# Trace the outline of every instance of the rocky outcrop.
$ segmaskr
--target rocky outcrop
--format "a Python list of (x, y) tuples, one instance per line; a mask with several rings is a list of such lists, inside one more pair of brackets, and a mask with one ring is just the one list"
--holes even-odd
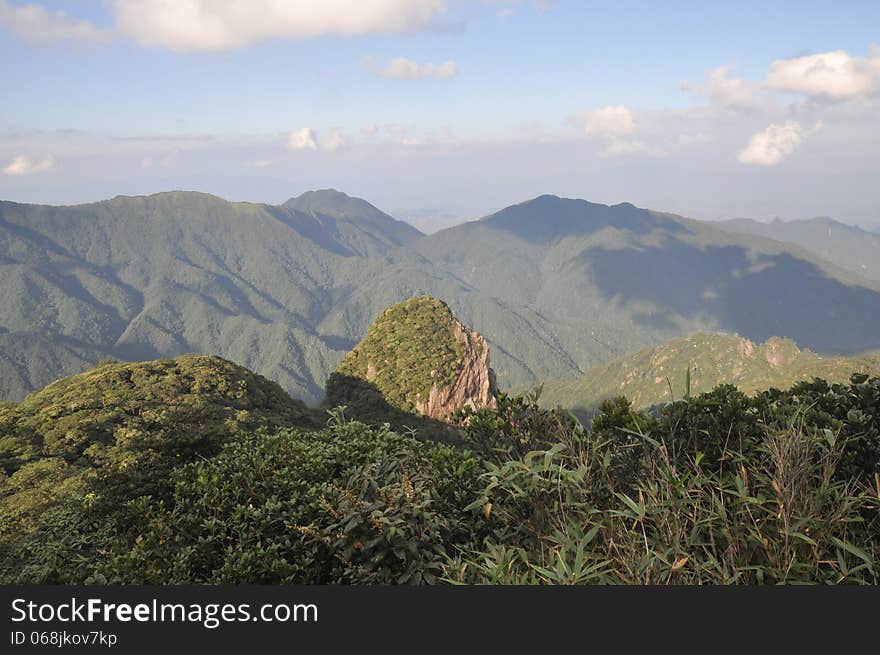
[(768, 363), (773, 367), (788, 366), (796, 360), (801, 351), (793, 341), (777, 337), (772, 337), (765, 342), (763, 349), (765, 357)]
[(456, 320), (453, 329), (453, 336), (462, 346), (462, 353), (457, 364), (454, 380), (451, 385), (434, 383), (431, 387), (427, 399), (416, 405), (416, 412), (429, 417), (444, 420), (451, 416), (458, 409), (468, 405), (474, 408), (489, 407), (493, 408), (497, 406), (496, 396), (497, 390), (494, 372), (489, 365), (489, 346), (484, 337), (466, 327)]
[(347, 390), (367, 385), (358, 395), (369, 398), (371, 389), (381, 394), (383, 400), (398, 409), (447, 422), (458, 409), (467, 406), (474, 408), (495, 407), (497, 390), (494, 373), (489, 365), (489, 345), (485, 338), (456, 319), (446, 304), (428, 296), (421, 296), (390, 307), (377, 318), (362, 341), (343, 359), (328, 390), (334, 402), (350, 402), (342, 394)]

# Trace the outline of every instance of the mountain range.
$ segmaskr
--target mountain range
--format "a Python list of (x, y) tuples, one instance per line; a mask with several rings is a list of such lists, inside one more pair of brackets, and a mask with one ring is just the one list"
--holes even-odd
[(852, 354), (880, 347), (880, 283), (799, 246), (713, 224), (621, 204), (610, 206), (544, 195), (480, 219), (426, 235), (361, 200), (333, 190), (308, 192), (281, 205), (231, 202), (199, 192), (172, 192), (63, 207), (0, 202), (0, 400), (17, 400), (57, 378), (90, 368), (102, 359), (145, 360), (196, 353), (222, 356), (277, 382), (290, 394), (313, 404), (322, 400), (326, 380), (385, 308), (417, 295), (443, 298), (457, 317), (487, 338), (500, 387), (518, 391), (549, 379), (572, 380), (623, 355), (701, 330), (733, 332), (759, 343), (778, 335), (820, 354)]

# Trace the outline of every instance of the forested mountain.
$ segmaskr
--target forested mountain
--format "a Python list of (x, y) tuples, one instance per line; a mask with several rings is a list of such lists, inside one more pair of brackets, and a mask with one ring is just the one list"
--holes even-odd
[(604, 400), (623, 395), (639, 407), (682, 399), (689, 394), (694, 395), (707, 392), (721, 384), (731, 384), (748, 394), (771, 388), (785, 389), (798, 382), (820, 378), (832, 383), (845, 383), (853, 373), (880, 375), (880, 352), (853, 357), (821, 357), (808, 350), (802, 350), (793, 341), (773, 337), (761, 345), (736, 335), (713, 333), (697, 333), (687, 337), (672, 340), (658, 347), (645, 349), (588, 371), (579, 380), (563, 382), (546, 382), (540, 401), (547, 406), (560, 406), (587, 414)]
[(385, 254), (420, 233), (362, 202), (331, 191), (307, 194), (280, 207), (246, 203), (232, 203), (202, 193), (174, 192), (145, 197), (120, 197), (98, 203), (67, 208), (0, 203), (0, 261), (3, 283), (0, 287), (0, 397), (17, 398), (61, 375), (80, 371), (105, 356), (137, 361), (192, 352), (218, 354), (263, 372), (298, 397), (318, 401), (326, 378), (376, 312), (369, 309), (362, 315), (344, 300), (363, 283), (377, 283), (397, 273), (418, 280), (419, 270), (406, 274), (386, 261)]
[(0, 406), (0, 543), (28, 532), (31, 518), (66, 500), (80, 498), (96, 475), (107, 476), (105, 482), (123, 493), (149, 494), (167, 483), (167, 472), (183, 463), (215, 454), (223, 441), (237, 434), (259, 428), (289, 426), (314, 428), (324, 421), (301, 402), (290, 398), (277, 384), (223, 359), (207, 356), (186, 356), (175, 359), (133, 363), (106, 362), (87, 372), (59, 380), (14, 405)]
[(327, 378), (385, 308), (420, 294), (444, 299), (458, 318), (487, 338), (500, 384), (505, 389), (524, 389), (546, 379), (574, 379), (590, 368), (645, 347), (700, 330), (732, 331), (759, 342), (780, 335), (820, 353), (853, 353), (880, 347), (880, 293), (877, 285), (778, 242), (724, 231), (715, 225), (637, 208), (629, 204), (608, 206), (546, 195), (426, 237), (361, 200), (329, 190), (307, 193), (280, 206), (230, 202), (202, 193), (173, 192), (66, 207), (0, 202), (0, 399), (15, 400), (59, 377), (84, 370), (101, 359), (142, 360), (196, 353), (220, 355), (278, 382), (293, 396), (315, 404), (322, 399)]
[(629, 204), (608, 206), (550, 196), (542, 196), (484, 218), (420, 239), (413, 246), (437, 266), (511, 307), (527, 307), (529, 324), (492, 324), (490, 330), (480, 308), (454, 308), (458, 316), (487, 336), (494, 346), (493, 361), (503, 387), (515, 370), (517, 380), (568, 377), (644, 347), (702, 330), (735, 332), (758, 342), (780, 335), (821, 353), (854, 353), (878, 347), (880, 339), (867, 316), (878, 316), (880, 296), (875, 285), (781, 243), (749, 235), (729, 234), (715, 225), (637, 208)]
[(722, 228), (733, 232), (757, 235), (794, 244), (845, 269), (850, 270), (872, 280), (880, 280), (880, 234), (842, 223), (826, 217), (800, 220), (761, 222), (750, 219), (735, 219), (719, 222)]

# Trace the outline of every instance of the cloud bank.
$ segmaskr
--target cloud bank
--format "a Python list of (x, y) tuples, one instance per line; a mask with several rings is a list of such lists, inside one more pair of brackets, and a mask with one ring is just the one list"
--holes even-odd
[(772, 124), (764, 130), (753, 135), (746, 148), (739, 153), (738, 159), (741, 163), (765, 166), (772, 166), (780, 163), (800, 146), (804, 138), (821, 127), (821, 123), (817, 124), (812, 130), (805, 132), (800, 123), (796, 121), (789, 121), (781, 125)]
[(301, 39), (325, 36), (350, 36), (379, 33), (398, 33), (415, 31), (426, 28), (438, 13), (446, 9), (444, 0), (293, 0), (140, 0), (114, 0), (112, 4), (118, 30), (132, 37), (142, 44), (182, 52), (231, 50), (275, 39)]
[(295, 150), (317, 150), (317, 142), (315, 134), (312, 128), (304, 127), (292, 131), (288, 134), (287, 141), (288, 148)]
[(610, 137), (626, 136), (634, 133), (636, 128), (633, 112), (624, 105), (603, 107), (583, 113), (584, 125), (584, 130), (587, 135), (596, 135)]

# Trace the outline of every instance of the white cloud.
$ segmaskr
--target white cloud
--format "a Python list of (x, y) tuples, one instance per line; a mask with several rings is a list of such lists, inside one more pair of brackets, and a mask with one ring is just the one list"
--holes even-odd
[(54, 166), (55, 160), (53, 156), (49, 155), (41, 160), (35, 160), (23, 155), (18, 155), (3, 169), (3, 174), (14, 176), (19, 176), (35, 174), (49, 170)]
[(723, 107), (736, 108), (751, 107), (754, 103), (757, 86), (753, 81), (740, 78), (731, 77), (733, 66), (723, 66), (708, 72), (706, 82), (697, 88), (698, 92), (708, 97), (712, 103)]
[(162, 47), (181, 52), (228, 50), (274, 39), (300, 39), (330, 35), (347, 36), (377, 33), (399, 33), (419, 30), (427, 27), (435, 16), (445, 10), (445, 0), (288, 0), (133, 0), (112, 0), (118, 30), (132, 36), (144, 45)]
[(345, 134), (340, 130), (335, 130), (324, 136), (320, 134), (312, 128), (306, 127), (293, 130), (286, 135), (287, 147), (292, 150), (320, 150), (328, 152), (335, 152), (346, 148), (349, 144), (349, 140)]
[(362, 65), (365, 69), (384, 77), (407, 80), (415, 80), (427, 78), (442, 79), (450, 79), (456, 75), (457, 69), (454, 61), (450, 61), (440, 64), (427, 63), (421, 64), (403, 57), (399, 57), (392, 60), (383, 68), (378, 66), (374, 59), (366, 56), (362, 61)]
[(291, 131), (288, 135), (287, 140), (287, 144), (290, 149), (297, 150), (317, 150), (317, 142), (314, 130), (312, 128), (304, 127)]
[(789, 121), (781, 125), (772, 124), (764, 130), (753, 135), (745, 149), (739, 153), (738, 159), (741, 163), (768, 166), (776, 165), (798, 148), (806, 136), (821, 128), (821, 121), (812, 130), (804, 131), (800, 123), (796, 121)]
[(272, 165), (272, 160), (264, 159), (258, 159), (256, 160), (250, 160), (245, 162), (244, 165), (248, 168), (255, 168), (259, 169), (266, 168)]
[(109, 33), (97, 27), (88, 21), (71, 17), (61, 10), (51, 11), (40, 5), (32, 4), (21, 6), (14, 6), (5, 0), (0, 0), (0, 27), (10, 31), (19, 38), (27, 42), (41, 44), (56, 42), (101, 42), (110, 39)]
[(633, 134), (636, 130), (636, 125), (633, 113), (629, 108), (621, 105), (607, 106), (583, 113), (585, 133), (589, 135), (597, 135), (609, 137), (618, 137)]
[(776, 90), (804, 93), (812, 97), (838, 99), (861, 97), (880, 93), (880, 48), (873, 46), (869, 57), (855, 57), (842, 50), (789, 59), (773, 61), (764, 84)]

